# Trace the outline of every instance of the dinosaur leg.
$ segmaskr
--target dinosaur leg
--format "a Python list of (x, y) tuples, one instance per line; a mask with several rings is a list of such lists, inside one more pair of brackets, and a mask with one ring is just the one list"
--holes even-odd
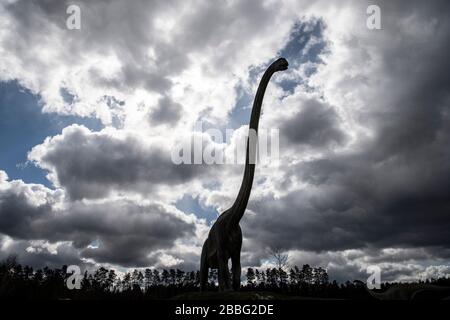
[(233, 289), (237, 291), (240, 287), (241, 275), (240, 253), (239, 250), (238, 252), (234, 253), (232, 257), (232, 265), (233, 285)]
[(208, 280), (208, 270), (207, 253), (207, 249), (206, 242), (203, 247), (201, 256), (200, 273), (200, 291), (205, 291), (206, 287), (206, 284)]
[(218, 272), (219, 290), (221, 291), (228, 290), (230, 289), (229, 274), (228, 265), (227, 260), (222, 250), (218, 250), (217, 254), (218, 262), (218, 268), (219, 274)]

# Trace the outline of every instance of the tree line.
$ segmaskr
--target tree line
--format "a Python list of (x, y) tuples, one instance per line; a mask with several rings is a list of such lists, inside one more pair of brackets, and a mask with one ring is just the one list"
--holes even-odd
[[(67, 272), (67, 266), (53, 269), (47, 267), (35, 270), (29, 266), (22, 266), (13, 258), (9, 258), (0, 263), (0, 297), (6, 297), (32, 299), (161, 299), (170, 298), (183, 293), (199, 291), (199, 271), (185, 271), (178, 269), (166, 269), (160, 270), (147, 268), (143, 270), (136, 269), (119, 276), (115, 270), (101, 267), (92, 272), (85, 271), (80, 284), (80, 288), (70, 290), (67, 285), (67, 281), (71, 274)], [(320, 267), (312, 267), (306, 264), (300, 268), (296, 266), (289, 268), (268, 268), (264, 270), (248, 268), (241, 286), (241, 291), (270, 291), (295, 296), (330, 298), (368, 298), (366, 291), (359, 285), (349, 281), (339, 284), (335, 281), (330, 282), (327, 271)], [(208, 290), (217, 291), (217, 270), (211, 269), (209, 275)], [(447, 281), (448, 285), (448, 278), (433, 281)]]

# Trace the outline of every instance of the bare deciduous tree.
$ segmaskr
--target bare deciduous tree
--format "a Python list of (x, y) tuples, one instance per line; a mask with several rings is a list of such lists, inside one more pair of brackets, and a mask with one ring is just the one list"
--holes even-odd
[(289, 254), (285, 252), (279, 247), (274, 247), (276, 248), (269, 248), (268, 251), (271, 257), (275, 262), (277, 268), (285, 270), (288, 266), (289, 260)]

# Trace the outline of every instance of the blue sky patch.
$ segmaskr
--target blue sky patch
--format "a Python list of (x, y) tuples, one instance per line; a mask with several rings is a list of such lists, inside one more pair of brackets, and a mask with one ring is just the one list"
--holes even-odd
[[(291, 69), (297, 69), (300, 64), (310, 63), (317, 64), (321, 63), (320, 55), (326, 48), (326, 42), (323, 37), (324, 24), (321, 19), (304, 22), (299, 22), (295, 24), (291, 32), (289, 40), (277, 56), (284, 57), (288, 60)], [(231, 129), (236, 129), (249, 122), (254, 93), (247, 93), (241, 85), (236, 88), (238, 99), (236, 104), (229, 116)], [(303, 83), (303, 79), (288, 79), (284, 80), (279, 83), (283, 90), (292, 94), (297, 86)], [(257, 77), (263, 72), (272, 61), (268, 61), (267, 64), (252, 67), (249, 71), (250, 82), (254, 82), (258, 81)], [(308, 77), (316, 71), (314, 67), (305, 72)], [(311, 42), (310, 46), (306, 52), (303, 51), (313, 38), (317, 41)]]
[[(35, 95), (28, 90), (23, 88), (17, 81), (10, 81), (8, 82), (0, 82), (0, 169), (6, 172), (10, 179), (21, 179), (28, 183), (40, 183), (50, 187), (51, 183), (45, 178), (46, 172), (27, 162), (27, 153), (35, 146), (43, 142), (46, 137), (60, 134), (63, 128), (75, 123), (85, 126), (92, 130), (99, 130), (103, 127), (101, 123), (98, 119), (59, 115), (52, 113), (41, 113), (42, 106), (39, 96)], [(69, 92), (62, 90), (61, 93), (65, 99), (73, 99)]]
[(185, 194), (182, 199), (178, 200), (175, 205), (177, 209), (187, 213), (194, 213), (197, 217), (206, 219), (209, 224), (213, 221), (217, 219), (218, 215), (218, 211), (212, 207), (208, 207), (203, 204), (201, 204), (198, 198), (193, 198), (192, 196)]

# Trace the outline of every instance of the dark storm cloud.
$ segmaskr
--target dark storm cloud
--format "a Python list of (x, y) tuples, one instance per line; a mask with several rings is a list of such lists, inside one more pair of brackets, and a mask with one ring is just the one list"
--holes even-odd
[(37, 147), (31, 152), (30, 158), (43, 168), (55, 173), (58, 184), (65, 187), (72, 199), (91, 198), (98, 198), (108, 195), (111, 190), (141, 191), (147, 193), (159, 184), (169, 185), (187, 182), (201, 172), (199, 166), (187, 165), (176, 165), (172, 162), (170, 148), (154, 145), (150, 146), (146, 145), (139, 139), (130, 135), (123, 135), (119, 137), (104, 132), (94, 133), (83, 127), (74, 125), (65, 129), (60, 136), (56, 136)]
[[(422, 2), (415, 1), (412, 5), (403, 5), (399, 3), (383, 2), (384, 10), (388, 13), (385, 18), (385, 28), (394, 31), (403, 31), (403, 37), (394, 40), (383, 49), (383, 57), (382, 74), (385, 92), (380, 92), (379, 101), (368, 102), (370, 106), (377, 106), (372, 110), (368, 110), (370, 120), (375, 121), (378, 135), (375, 154), (381, 158), (396, 155), (413, 157), (423, 152), (422, 148), (430, 144), (434, 144), (436, 149), (444, 146), (435, 144), (447, 143), (443, 140), (448, 134), (448, 124), (450, 108), (450, 73), (444, 71), (450, 68), (448, 53), (450, 49), (450, 39), (446, 30), (450, 27), (449, 19), (450, 3), (443, 1), (437, 1), (428, 7)], [(416, 16), (411, 21), (412, 29), (416, 32), (407, 33), (399, 28), (403, 25), (398, 22), (412, 16)], [(422, 37), (421, 32), (433, 32), (433, 38)]]
[[(319, 252), (328, 250), (337, 251), (349, 249), (399, 247), (409, 248), (430, 247), (435, 255), (440, 256), (436, 248), (445, 253), (450, 247), (448, 232), (450, 224), (450, 81), (448, 53), (450, 49), (450, 37), (448, 37), (450, 5), (438, 1), (426, 7), (424, 3), (406, 4), (382, 2), (383, 32), (400, 34), (394, 40), (385, 35), (388, 42), (379, 42), (380, 72), (373, 75), (373, 79), (378, 79), (380, 84), (373, 96), (368, 95), (364, 111), (358, 114), (360, 120), (374, 131), (373, 138), (363, 138), (355, 150), (338, 153), (330, 153), (320, 159), (311, 160), (288, 166), (283, 177), (285, 182), (298, 180), (309, 185), (276, 199), (267, 199), (261, 203), (249, 204), (255, 215), (248, 215), (243, 221), (243, 231), (254, 245), (277, 246), (287, 249), (301, 249)], [(338, 143), (343, 136), (332, 128), (339, 120), (333, 117), (314, 117), (321, 113), (320, 109), (310, 109), (317, 113), (305, 113), (289, 120), (285, 129), (293, 140), (313, 145), (318, 141), (309, 133), (326, 127), (325, 134), (317, 135)], [(420, 37), (421, 28), (433, 32), (433, 37)], [(427, 254), (423, 252), (423, 258), (427, 260)], [(317, 124), (313, 119), (321, 119)], [(305, 127), (310, 130), (301, 131)]]
[[(73, 208), (72, 222), (65, 219), (55, 222), (55, 229), (60, 231), (62, 236), (65, 229), (76, 230), (78, 242), (74, 242), (75, 247), (82, 249), (81, 256), (93, 258), (98, 262), (105, 262), (117, 264), (124, 266), (147, 266), (153, 263), (148, 259), (151, 252), (172, 247), (176, 239), (194, 236), (195, 226), (167, 212), (163, 207), (155, 205), (139, 206), (133, 203), (119, 203), (113, 202), (96, 206), (78, 207)], [(94, 234), (98, 236), (99, 248), (95, 249), (86, 247)], [(100, 217), (92, 212), (109, 212)], [(82, 230), (86, 230), (86, 235), (82, 236)]]
[[(437, 246), (450, 247), (447, 234), (450, 223), (448, 215), (450, 192), (448, 187), (449, 165), (443, 163), (435, 170), (429, 168), (423, 170), (429, 163), (414, 164), (415, 158), (408, 162), (369, 165), (369, 163), (353, 157), (345, 157), (299, 164), (285, 175), (297, 176), (310, 185), (307, 189), (294, 192), (280, 199), (257, 203), (254, 208), (257, 214), (249, 216), (244, 223), (248, 235), (268, 245), (276, 245), (287, 249), (300, 248), (310, 250), (339, 250), (357, 248), (368, 246), (386, 247), (393, 246)], [(442, 166), (447, 166), (447, 170), (442, 170)], [(277, 237), (282, 233), (284, 237)]]
[[(145, 266), (151, 264), (149, 257), (153, 251), (172, 247), (176, 239), (194, 236), (195, 223), (187, 221), (160, 205), (154, 204), (139, 204), (128, 200), (114, 200), (104, 201), (99, 204), (88, 204), (81, 202), (76, 202), (69, 204), (63, 209), (57, 209), (52, 206), (55, 198), (51, 191), (44, 187), (34, 188), (17, 181), (12, 183), (6, 182), (9, 187), (0, 189), (0, 233), (7, 235), (15, 239), (24, 240), (44, 239), (52, 243), (60, 241), (70, 241), (75, 249), (80, 250), (80, 257), (93, 258), (99, 262), (108, 262), (126, 266)], [(46, 192), (47, 200), (41, 203), (36, 203), (32, 200)], [(95, 249), (88, 246), (94, 241), (98, 241), (99, 246)]]
[(164, 96), (159, 100), (157, 108), (151, 113), (151, 123), (156, 125), (161, 124), (172, 124), (177, 123), (181, 115), (182, 106), (178, 103), (174, 102), (170, 97)]
[(280, 131), (282, 132), (283, 136), (287, 138), (289, 142), (299, 145), (307, 145), (313, 147), (326, 147), (332, 144), (342, 144), (346, 141), (346, 136), (343, 130), (339, 127), (340, 121), (335, 111), (329, 106), (314, 99), (310, 99), (301, 102), (300, 110), (297, 113), (280, 124)]
[(28, 195), (35, 192), (38, 194), (46, 193), (45, 197), (53, 197), (50, 193), (46, 192), (46, 188), (41, 186), (31, 187), (16, 183), (9, 188), (0, 190), (0, 233), (4, 233), (14, 237), (27, 239), (34, 238), (30, 233), (30, 229), (37, 221), (43, 217), (48, 217), (52, 210), (51, 202), (45, 201), (42, 203), (32, 203), (32, 201)]

